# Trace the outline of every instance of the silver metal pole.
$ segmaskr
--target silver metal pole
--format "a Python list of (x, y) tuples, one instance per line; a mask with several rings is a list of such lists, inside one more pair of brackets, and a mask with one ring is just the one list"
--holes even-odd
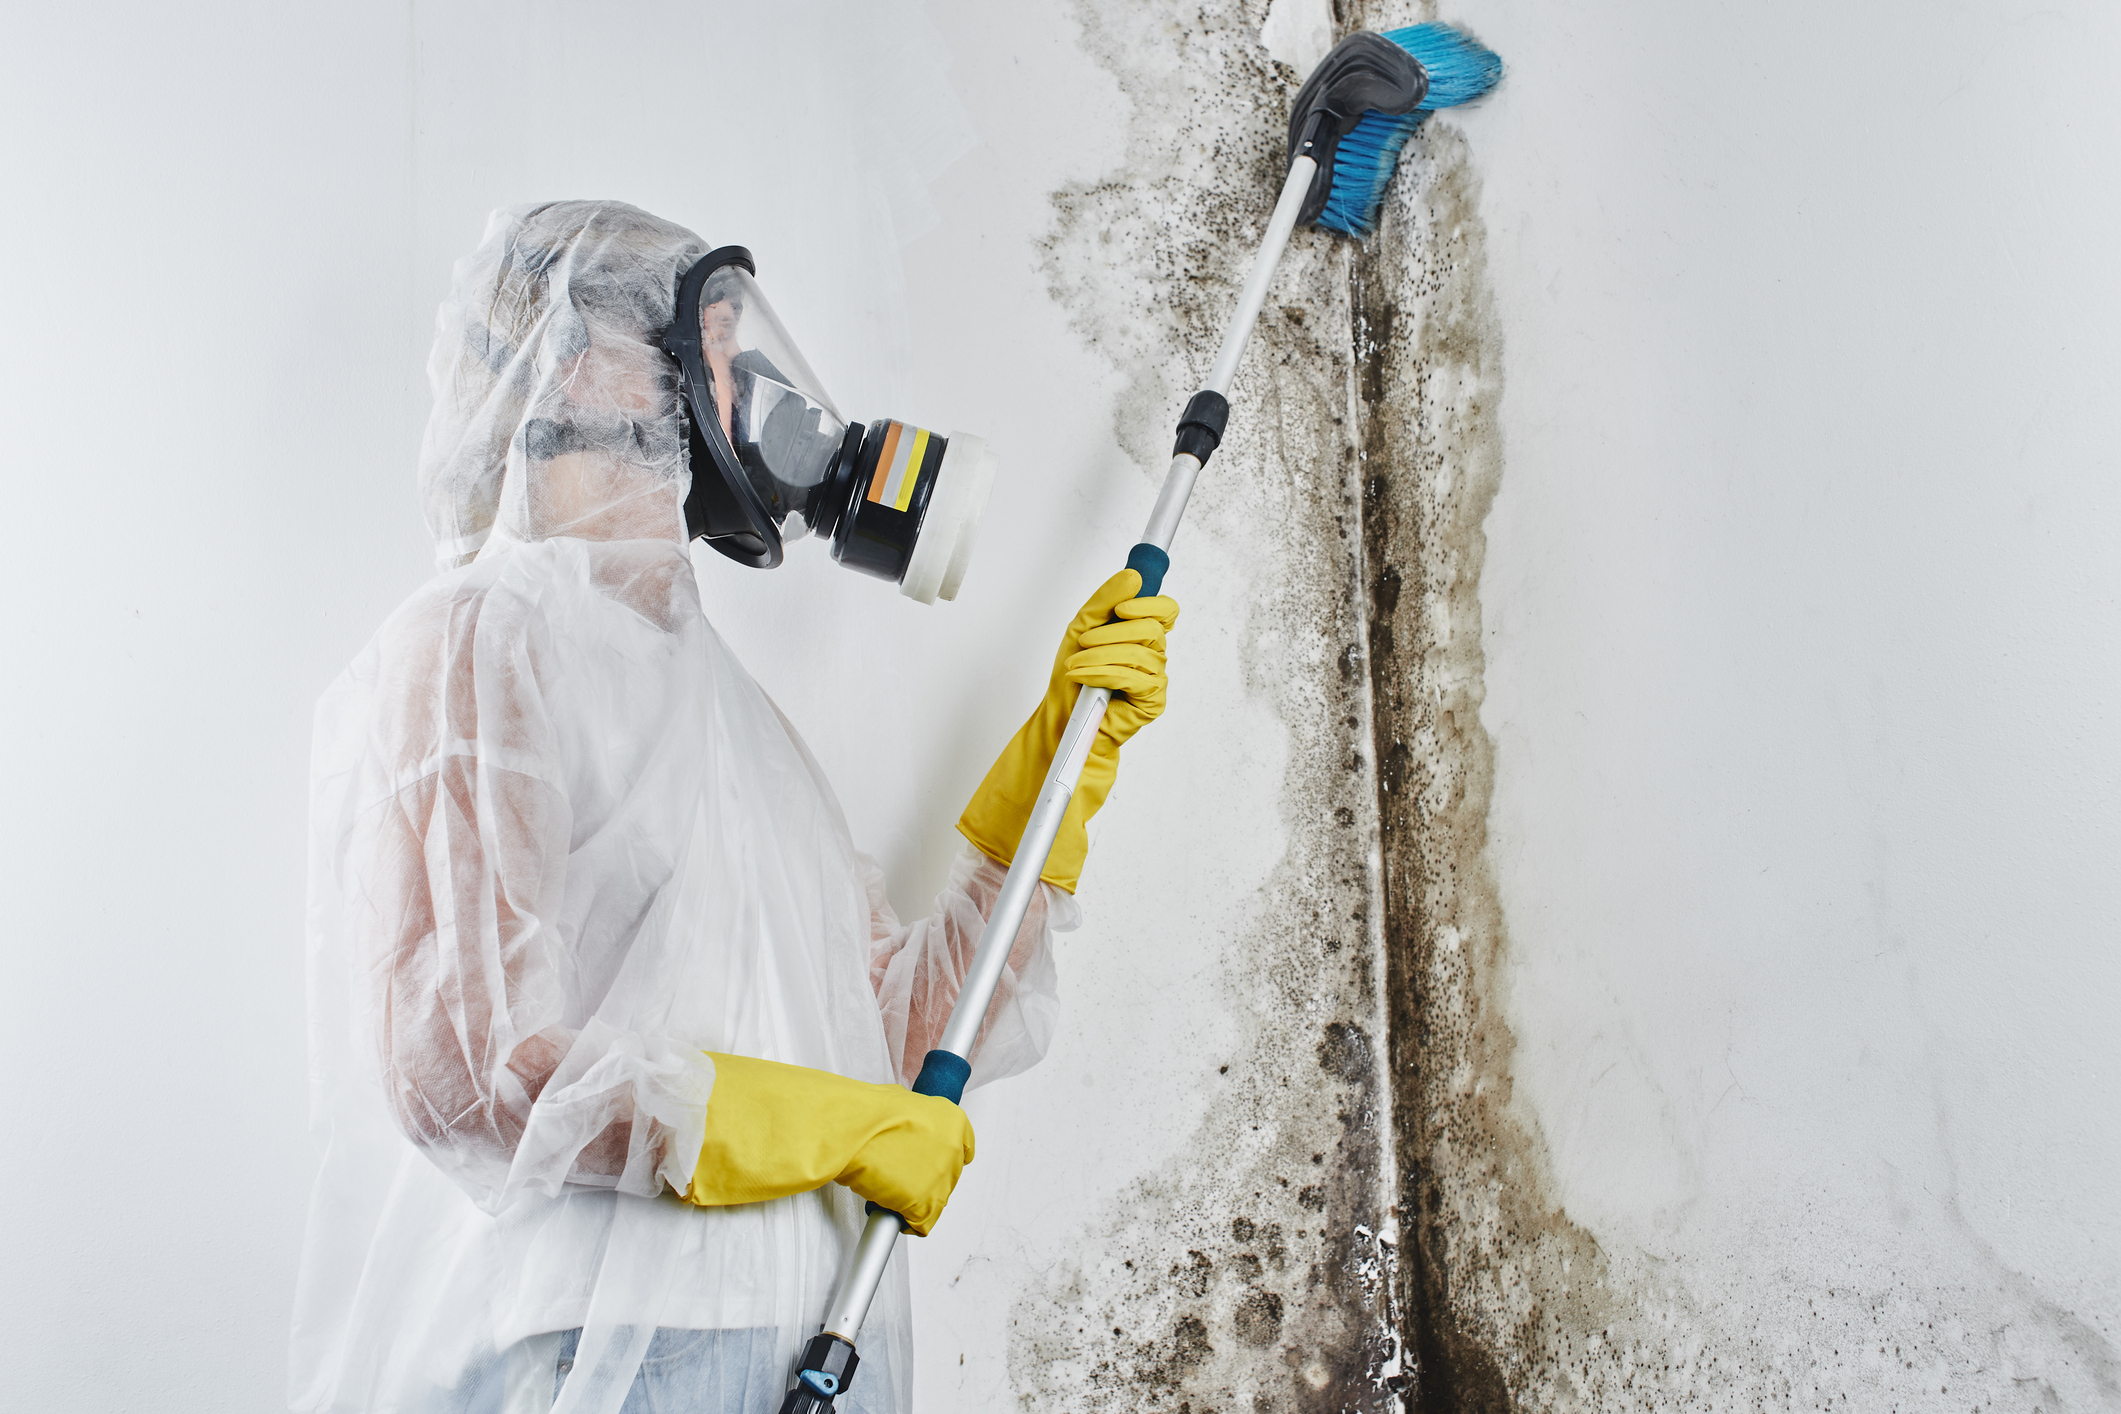
[[(1010, 952), (1069, 806), (1112, 694), (1104, 688), (1081, 690), (1040, 793), (988, 919), (937, 1048), (969, 1058)], [(1226, 396), (1295, 226), (1317, 163), (1302, 156), (1293, 162), (1205, 388)], [(833, 1297), (823, 1330), (854, 1343), (902, 1228), (897, 1214), (872, 1213)], [(1202, 463), (1190, 454), (1175, 455), (1141, 541), (1168, 552)]]
[(1142, 535), (1141, 542), (1168, 551), (1174, 539), (1178, 524), (1185, 510), (1202, 463), (1193, 454), (1181, 452), (1175, 455), (1168, 470), (1165, 482)]
[(1111, 694), (1103, 688), (1085, 688), (1080, 693), (968, 971), (963, 981), (949, 1021), (937, 1044), (938, 1048), (969, 1059), (988, 1007), (1047, 858), (1058, 835)]
[(878, 1211), (869, 1217), (848, 1269), (841, 1279), (822, 1329), (854, 1344), (902, 1229), (898, 1214)]
[(1279, 263), (1293, 234), (1299, 213), (1318, 166), (1315, 160), (1305, 155), (1293, 161), (1281, 192), (1205, 388), (1227, 397)]

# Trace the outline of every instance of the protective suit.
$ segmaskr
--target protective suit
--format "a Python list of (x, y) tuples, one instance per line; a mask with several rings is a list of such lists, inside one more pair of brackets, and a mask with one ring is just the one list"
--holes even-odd
[[(458, 266), (428, 368), (436, 401), (421, 456), (420, 491), (443, 571), (404, 602), (320, 702), (315, 725), (309, 925), (314, 1127), (320, 1158), (295, 1313), (291, 1402), (296, 1410), (614, 1414), (622, 1408), (772, 1410), (862, 1222), (861, 1200), (837, 1185), (767, 1202), (705, 1208), (681, 1200), (701, 1153), (717, 1052), (806, 1066), (869, 1082), (910, 1082), (941, 1029), (1004, 871), (968, 849), (928, 918), (902, 925), (800, 736), (719, 639), (703, 611), (686, 543), (687, 458), (675, 368), (658, 346), (678, 278), (708, 247), (689, 232), (617, 203), (564, 203), (499, 212), (478, 251)], [(1075, 926), (1073, 898), (1042, 884), (973, 1057), (975, 1084), (1021, 1072), (1045, 1052), (1058, 1013), (1050, 933)], [(863, 1333), (863, 1372), (842, 1410), (904, 1411), (910, 1392), (907, 1283), (898, 1257)]]

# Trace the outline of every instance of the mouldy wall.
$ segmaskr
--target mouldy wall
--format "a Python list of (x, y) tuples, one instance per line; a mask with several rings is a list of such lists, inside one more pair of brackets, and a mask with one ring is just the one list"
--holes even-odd
[[(1288, 843), (1239, 936), (1219, 941), (1224, 1006), (1242, 1018), (1242, 1043), (1228, 1059), (1228, 1085), (1197, 1116), (1184, 1161), (1124, 1185), (1069, 1248), (1083, 1255), (1022, 1292), (1011, 1314), (1010, 1382), (1027, 1410), (1387, 1410), (1397, 1362), (1381, 1036), (1382, 972), (1372, 908), (1374, 816), (1361, 653), (1360, 552), (1349, 400), (1352, 342), (1346, 245), (1306, 238), (1292, 251), (1234, 391), (1232, 431), (1204, 478), (1181, 542), (1213, 538), (1254, 566), (1242, 612), (1249, 689), (1282, 720), (1290, 740), (1279, 822)], [(1119, 440), (1146, 475), (1162, 476), (1177, 410), (1207, 368), (1280, 179), (1289, 77), (1257, 44), (1263, 4), (1144, 5), (1135, 0), (1094, 0), (1079, 7), (1084, 44), (1132, 102), (1126, 149), (1116, 169), (1055, 193), (1056, 221), (1043, 253), (1053, 289), (1082, 335), (1128, 378), (1118, 411)]]
[[(1257, 568), (1251, 619), (1255, 690), (1273, 706), (1294, 744), (1281, 810), (1290, 848), (1263, 891), (1259, 922), (1232, 945), (1262, 986), (1239, 990), (1253, 1020), (1235, 1086), (1200, 1117), (1192, 1162), (1124, 1189), (1081, 1247), (1096, 1254), (1017, 1303), (1011, 1378), (1027, 1408), (1230, 1410), (1501, 1410), (1560, 1354), (1574, 1354), (1600, 1318), (1603, 1268), (1596, 1244), (1559, 1214), (1534, 1129), (1509, 1106), (1510, 1037), (1497, 992), (1506, 937), (1485, 850), (1492, 747), (1480, 725), (1479, 530), (1499, 477), (1499, 352), (1468, 151), (1452, 129), (1433, 124), (1413, 141), (1381, 233), (1366, 247), (1316, 234), (1298, 237), (1234, 391), (1232, 435), (1214, 461), (1188, 530), (1251, 544)], [(1082, 334), (1129, 376), (1118, 431), (1136, 461), (1161, 472), (1173, 413), (1208, 364), (1281, 174), (1291, 73), (1267, 60), (1256, 39), (1265, 6), (1088, 4), (1080, 9), (1086, 45), (1134, 103), (1123, 166), (1059, 194), (1047, 269)], [(1267, 652), (1256, 640), (1297, 623), (1317, 626), (1309, 653)], [(1361, 16), (1373, 29), (1424, 17), (1404, 12)]]
[[(1948, 1191), (1943, 1222), (1878, 1225), (1842, 1194), (1753, 1207), (1750, 1232), (1718, 1239), (1712, 1226), (1654, 1255), (1573, 1222), (1538, 1114), (1514, 1089), (1511, 979), (1553, 967), (1550, 957), (1516, 957), (1487, 845), (1496, 750), (1480, 719), (1485, 664), (1479, 591), (1488, 509), (1502, 481), (1504, 335), (1540, 340), (1541, 328), (1502, 329), (1491, 289), (1475, 152), (1446, 118), (1410, 142), (1378, 233), (1354, 259), (1365, 591), (1377, 774), (1397, 1198), (1409, 1250), (1400, 1267), (1399, 1310), (1417, 1362), (1414, 1408), (1468, 1414), (1515, 1409), (1837, 1408), (2022, 1409), (2111, 1406), (2118, 1387), (2110, 1344), (1975, 1242)], [(1599, 1136), (1624, 1182), (1630, 1134)], [(1403, 20), (1380, 7), (1347, 19), (1373, 29)], [(1703, 1208), (1741, 1206), (1730, 1191), (1698, 1193)], [(1515, 409), (1515, 426), (1541, 410)]]
[[(1246, 1022), (1227, 1088), (1198, 1113), (1184, 1161), (1124, 1185), (1069, 1247), (1084, 1255), (1025, 1287), (1012, 1312), (1011, 1382), (1026, 1409), (1233, 1411), (1764, 1408), (2030, 1409), (2116, 1407), (2121, 1377), (2108, 1336), (2005, 1263), (1969, 1223), (1949, 1167), (1943, 1192), (1876, 1211), (1840, 1177), (1805, 1191), (1754, 1192), (1728, 1170), (1687, 1190), (1693, 1215), (1644, 1251), (1640, 1233), (1571, 1219), (1637, 1179), (1644, 1151), (1618, 1126), (1571, 1140), (1600, 1162), (1563, 1170), (1541, 1121), (1566, 1138), (1580, 1092), (1535, 1098), (1538, 1076), (1512, 1027), (1512, 979), (1559, 987), (1572, 920), (1521, 919), (1538, 946), (1515, 952), (1488, 846), (1497, 752), (1483, 724), (1482, 528), (1502, 481), (1504, 411), (1520, 433), (1547, 412), (1503, 403), (1504, 335), (1552, 358), (1568, 331), (1497, 316), (1473, 147), (1448, 115), (1410, 141), (1376, 237), (1364, 244), (1299, 235), (1233, 396), (1233, 437), (1212, 463), (1188, 529), (1251, 567), (1247, 686), (1279, 719), (1291, 746), (1280, 811), (1287, 852), (1259, 887), (1253, 926), (1227, 941), (1223, 1005)], [(1146, 476), (1162, 474), (1173, 414), (1206, 366), (1277, 182), (1291, 79), (1257, 44), (1265, 4), (1082, 0), (1083, 43), (1133, 104), (1126, 149), (1115, 168), (1060, 192), (1045, 258), (1056, 298), (1125, 378), (1118, 434)], [(1651, 224), (1695, 201), (1614, 136), (1628, 121), (1600, 109), (1599, 140), (1568, 154), (1598, 181), (1628, 186)], [(1555, 261), (1587, 259), (1588, 238), (1566, 220), (1539, 225), (1521, 207), (1555, 202), (1551, 171), (1515, 181), (1497, 217)], [(1533, 84), (1573, 68), (1577, 36), (1542, 14), (1517, 28), (1519, 101), (1538, 111)], [(1594, 325), (1632, 369), (1659, 369), (1668, 331), (1642, 316)], [(1410, 6), (1339, 4), (1341, 30), (1433, 17)], [(1570, 994), (1564, 1008), (1594, 1026), (1627, 1022), (1614, 1000)], [(1550, 103), (1543, 122), (1518, 119), (1516, 162), (1557, 139)], [(1942, 1077), (1923, 1070), (1901, 1101), (1943, 1109)], [(1700, 55), (1648, 81), (1667, 105)], [(1707, 483), (1693, 464), (1656, 468), (1674, 485)], [(1706, 251), (1746, 283), (1751, 267), (1721, 246)], [(1551, 776), (1536, 781), (1542, 810), (1569, 792)], [(1674, 1016), (1648, 1011), (1642, 1022), (1686, 1040)], [(1700, 159), (1719, 174), (1738, 160), (1729, 144)]]
[[(1353, 257), (1356, 404), (1359, 414), (1364, 595), (1380, 844), (1379, 867), (1397, 1206), (1409, 1244), (1394, 1299), (1413, 1365), (1409, 1404), (1439, 1414), (1498, 1414), (1553, 1361), (1586, 1358), (1606, 1300), (1603, 1258), (1593, 1238), (1562, 1213), (1536, 1125), (1511, 1104), (1512, 1034), (1503, 1011), (1508, 932), (1486, 848), (1494, 747), (1480, 720), (1484, 660), (1479, 593), (1486, 516), (1501, 478), (1501, 335), (1489, 286), (1473, 153), (1448, 119), (1430, 118), (1409, 143), (1376, 232)], [(1351, 27), (1382, 29), (1426, 17), (1375, 5), (1349, 18)]]
[[(1468, 152), (1453, 130), (1433, 125), (1413, 142), (1383, 230), (1370, 245), (1299, 235), (1234, 391), (1232, 432), (1204, 481), (1187, 530), (1245, 546), (1256, 569), (1248, 630), (1253, 690), (1271, 705), (1292, 738), (1281, 812), (1289, 850), (1262, 890), (1256, 925), (1230, 945), (1242, 962), (1230, 1001), (1251, 1018), (1230, 1089), (1200, 1116), (1189, 1162), (1124, 1188), (1079, 1245), (1089, 1256), (1024, 1294), (1013, 1313), (1012, 1382), (1027, 1409), (1498, 1410), (1558, 1353), (1573, 1353), (1599, 1318), (1603, 1270), (1597, 1246), (1557, 1212), (1535, 1133), (1509, 1106), (1510, 1037), (1497, 997), (1505, 931), (1484, 851), (1492, 748), (1480, 725), (1479, 530), (1499, 478), (1499, 354)], [(1085, 45), (1134, 105), (1120, 168), (1054, 194), (1059, 218), (1044, 251), (1055, 297), (1128, 379), (1117, 430), (1135, 461), (1160, 476), (1174, 412), (1207, 367), (1280, 178), (1292, 77), (1257, 44), (1265, 5), (1092, 3), (1079, 7)], [(1340, 17), (1375, 29), (1426, 17), (1404, 11)]]
[(1502, 1009), (1508, 935), (1486, 846), (1494, 747), (1479, 719), (1484, 661), (1478, 588), (1485, 543), (1482, 525), (1502, 474), (1500, 338), (1487, 281), (1475, 170), (1463, 136), (1433, 119), (1410, 145), (1377, 234), (1355, 258), (1365, 588), (1378, 793), (1397, 1199), (1412, 1242), (1397, 1296), (1416, 1362), (1415, 1409), (1475, 1414), (1506, 1410), (1551, 1361), (1591, 1359), (1607, 1298), (1603, 1257), (1595, 1241), (1561, 1212), (1536, 1127), (1511, 1104), (1510, 1064), (1516, 1043)]

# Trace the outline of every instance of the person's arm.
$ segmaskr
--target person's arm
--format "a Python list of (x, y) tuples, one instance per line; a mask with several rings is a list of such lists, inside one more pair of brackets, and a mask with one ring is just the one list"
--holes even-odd
[[(942, 1034), (1006, 871), (992, 859), (969, 849), (961, 853), (931, 915), (910, 924), (899, 924), (885, 896), (883, 876), (864, 859), (871, 904), (873, 945), (871, 973), (893, 1061), (909, 1086)], [(1071, 896), (1042, 883), (1035, 891), (971, 1055), (974, 1085), (1022, 1072), (1042, 1058), (1058, 1021), (1057, 971), (1052, 956), (1051, 935), (1077, 927), (1079, 912)]]
[[(452, 755), (433, 773), (399, 788), (379, 832), (369, 976), (385, 1090), (406, 1136), (448, 1167), (503, 1172), (511, 1165), (532, 1108), (574, 1041), (573, 1032), (546, 1021), (557, 987), (542, 931), (549, 874), (564, 864), (564, 833), (558, 859), (550, 858), (552, 825), (566, 822), (565, 802), (544, 781), (482, 767), (476, 756)], [(626, 1166), (628, 1116), (618, 1115), (578, 1155), (569, 1177), (614, 1184)]]
[(681, 1187), (691, 1173), (713, 1071), (705, 1057), (662, 1040), (593, 1023), (581, 1032), (564, 1025), (560, 916), (573, 820), (527, 633), (475, 632), (452, 622), (425, 638), (431, 655), (400, 653), (383, 674), (397, 695), (382, 702), (376, 729), (382, 754), (407, 776), (367, 815), (352, 863), (363, 907), (358, 926), (375, 1055), (386, 1096), (402, 1132), (484, 1206), (495, 1210), (522, 1189), (551, 1193), (573, 1184), (652, 1195), (663, 1181)]
[(961, 817), (958, 827), (973, 848), (959, 859), (931, 917), (902, 929), (884, 901), (880, 874), (869, 880), (876, 946), (871, 970), (893, 1055), (909, 1085), (945, 1028), (962, 982), (1081, 687), (1099, 686), (1114, 692), (1062, 828), (1013, 943), (1010, 957), (970, 1055), (973, 1084), (1018, 1073), (1042, 1058), (1057, 1019), (1057, 981), (1050, 951), (1050, 933), (1072, 929), (1079, 918), (1072, 896), (1087, 854), (1087, 824), (1113, 788), (1121, 746), (1163, 710), (1167, 691), (1166, 636), (1177, 620), (1178, 605), (1166, 597), (1137, 598), (1141, 577), (1131, 568), (1113, 576), (1090, 597), (1066, 629), (1053, 663), (1045, 699), (1005, 748)]

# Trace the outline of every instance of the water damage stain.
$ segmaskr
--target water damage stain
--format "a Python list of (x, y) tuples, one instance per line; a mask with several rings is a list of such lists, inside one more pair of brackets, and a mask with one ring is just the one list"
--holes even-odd
[[(1238, 538), (1262, 523), (1283, 526), (1277, 550), (1258, 563), (1249, 646), (1293, 621), (1317, 626), (1315, 637), (1249, 653), (1252, 682), (1291, 733), (1283, 809), (1289, 851), (1263, 887), (1255, 924), (1231, 946), (1273, 985), (1230, 998), (1256, 1017), (1228, 1090), (1202, 1116), (1188, 1164), (1143, 1178), (1119, 1193), (1069, 1262), (1022, 1296), (1012, 1314), (1011, 1379), (1024, 1409), (1230, 1411), (1507, 1410), (1516, 1391), (1554, 1390), (1557, 1352), (1581, 1361), (1607, 1323), (1604, 1257), (1558, 1209), (1535, 1128), (1509, 1106), (1510, 1031), (1501, 1014), (1502, 914), (1484, 852), (1493, 749), (1480, 724), (1479, 530), (1499, 478), (1499, 349), (1463, 143), (1425, 129), (1380, 235), (1369, 246), (1300, 234), (1231, 398), (1237, 413), (1188, 532)], [(1042, 249), (1052, 292), (1081, 334), (1128, 376), (1116, 415), (1121, 445), (1153, 476), (1167, 459), (1172, 413), (1207, 366), (1279, 182), (1290, 75), (1257, 46), (1263, 4), (1080, 3), (1085, 46), (1133, 102), (1126, 157), (1112, 174), (1056, 193), (1057, 225)], [(1339, 16), (1376, 27), (1421, 15)]]
[[(1517, 1040), (1507, 1019), (1512, 948), (1487, 845), (1495, 749), (1480, 720), (1485, 667), (1479, 587), (1486, 515), (1502, 479), (1502, 336), (1488, 279), (1477, 170), (1462, 132), (1433, 118), (1408, 146), (1377, 232), (1352, 261), (1367, 646), (1376, 775), (1396, 1203), (1408, 1238), (1396, 1304), (1416, 1360), (1411, 1406), (1438, 1414), (1496, 1414), (1508, 1410), (1819, 1407), (1951, 1410), (2121, 1407), (2121, 1360), (2096, 1328), (2037, 1294), (1970, 1233), (1943, 1221), (1889, 1244), (1842, 1204), (1807, 1205), (1763, 1222), (1753, 1248), (1789, 1253), (1789, 1264), (1766, 1274), (1719, 1243), (1675, 1235), (1662, 1254), (1613, 1247), (1570, 1219), (1538, 1119), (1512, 1093)], [(1342, 20), (1377, 29), (1425, 17), (1375, 4)], [(1980, 1274), (1973, 1282), (1908, 1280), (1915, 1272)]]

